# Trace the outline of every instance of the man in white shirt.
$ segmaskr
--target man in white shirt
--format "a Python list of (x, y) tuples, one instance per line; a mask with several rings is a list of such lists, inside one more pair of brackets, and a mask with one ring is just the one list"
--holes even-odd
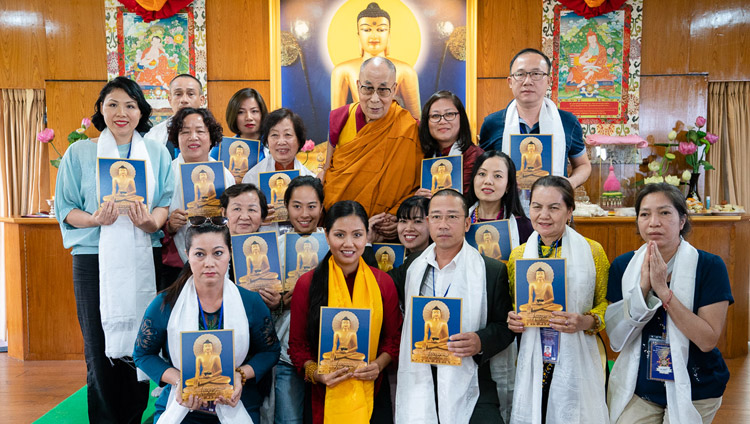
[(511, 307), (506, 265), (483, 256), (465, 241), (465, 234), (470, 225), (467, 203), (461, 194), (451, 189), (443, 189), (434, 194), (429, 203), (428, 222), (430, 235), (434, 243), (415, 259), (390, 273), (393, 278), (406, 312), (405, 329), (410, 328), (412, 296), (462, 298), (461, 333), (449, 337), (448, 350), (463, 359), (460, 366), (419, 364), (411, 362), (411, 335), (409, 331), (402, 331), (396, 404), (396, 423), (422, 422), (469, 423), (502, 422), (496, 382), (492, 378), (495, 368), (492, 359), (512, 342), (514, 337), (507, 327), (507, 314)]
[[(168, 98), (173, 114), (186, 107), (198, 108), (203, 107), (205, 100), (201, 83), (195, 76), (188, 74), (180, 74), (170, 81), (169, 88)], [(173, 159), (176, 157), (175, 146), (168, 143), (168, 126), (171, 121), (170, 117), (156, 125), (143, 137), (166, 145)]]

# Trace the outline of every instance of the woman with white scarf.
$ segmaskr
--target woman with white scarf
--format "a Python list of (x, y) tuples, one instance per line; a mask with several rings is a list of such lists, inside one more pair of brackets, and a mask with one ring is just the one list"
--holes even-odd
[(515, 263), (517, 259), (536, 258), (566, 258), (566, 311), (551, 312), (550, 328), (559, 334), (557, 363), (546, 362), (543, 356), (540, 327), (524, 328), (521, 318), (516, 312), (509, 312), (508, 328), (521, 335), (516, 374), (511, 424), (609, 423), (605, 394), (605, 374), (595, 335), (604, 328), (604, 315), (607, 305), (606, 294), (609, 263), (601, 244), (583, 237), (567, 225), (575, 208), (573, 188), (565, 177), (547, 176), (539, 179), (532, 185), (530, 208), (531, 221), (535, 230), (526, 243), (512, 250), (508, 264), (511, 298), (515, 292)]
[[(189, 267), (168, 289), (158, 295), (149, 306), (143, 318), (133, 354), (137, 366), (146, 372), (153, 381), (167, 383), (156, 402), (155, 423), (163, 424), (178, 423), (229, 423), (246, 424), (259, 422), (259, 408), (262, 400), (256, 383), (273, 368), (278, 359), (280, 349), (269, 311), (258, 294), (237, 286), (225, 276), (231, 255), (230, 236), (225, 217), (191, 217), (185, 236)], [(229, 398), (219, 397), (215, 402), (215, 415), (204, 411), (209, 403), (192, 395), (183, 402), (181, 395), (181, 374), (180, 333), (185, 331), (214, 330), (232, 329), (234, 339), (234, 370), (224, 370), (234, 373), (234, 394)]]
[[(161, 228), (167, 216), (167, 210), (172, 194), (170, 156), (164, 145), (143, 139), (139, 133), (149, 131), (151, 109), (138, 84), (124, 77), (117, 77), (103, 87), (96, 102), (92, 123), (102, 134), (97, 138), (77, 141), (67, 149), (59, 167), (55, 195), (55, 206), (65, 248), (72, 248), (73, 262), (73, 276), (77, 313), (84, 340), (84, 352), (87, 368), (88, 413), (90, 422), (126, 423), (139, 422), (148, 400), (148, 385), (137, 381), (135, 369), (130, 359), (141, 316), (156, 292), (156, 270), (161, 264)], [(132, 203), (126, 214), (120, 215), (114, 202), (105, 202), (99, 208), (97, 158), (128, 158), (146, 161), (147, 204)]]
[[(211, 112), (207, 109), (184, 108), (178, 111), (171, 119), (168, 131), (168, 140), (178, 148), (180, 153), (172, 162), (172, 174), (174, 178), (174, 194), (169, 209), (169, 216), (165, 225), (164, 249), (162, 253), (162, 259), (164, 266), (162, 270), (160, 290), (166, 289), (178, 276), (187, 260), (187, 254), (184, 248), (186, 227), (188, 214), (185, 208), (183, 194), (181, 190), (181, 165), (186, 163), (207, 162), (216, 160), (209, 157), (209, 152), (212, 147), (218, 145), (222, 139), (222, 126), (216, 120)], [(225, 189), (235, 184), (235, 179), (228, 169), (222, 167), (224, 173), (223, 177)]]
[(621, 352), (614, 365), (609, 382), (608, 400), (611, 423), (710, 423), (719, 409), (729, 376), (728, 368), (716, 346), (725, 324), (728, 305), (734, 303), (726, 266), (720, 257), (695, 248), (682, 238), (691, 228), (684, 196), (676, 187), (661, 183), (646, 185), (638, 194), (635, 205), (638, 231), (646, 243), (636, 251), (623, 254), (614, 260), (610, 269), (608, 300), (614, 302), (607, 309), (608, 334), (612, 350)]

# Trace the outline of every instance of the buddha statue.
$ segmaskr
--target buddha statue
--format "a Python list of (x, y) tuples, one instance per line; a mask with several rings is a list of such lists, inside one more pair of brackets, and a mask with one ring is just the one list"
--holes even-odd
[(214, 184), (215, 176), (207, 166), (197, 166), (190, 175), (193, 182), (193, 188), (194, 200), (186, 204), (189, 216), (195, 216), (199, 215), (208, 216), (217, 216), (220, 212), (220, 201), (217, 197), (216, 189)]
[(547, 278), (546, 271), (541, 267), (534, 272), (535, 278), (529, 280), (529, 296), (528, 303), (524, 305), (520, 305), (519, 309), (524, 312), (544, 312), (561, 311), (564, 306), (554, 303), (554, 293), (551, 278)]
[(386, 272), (387, 272), (393, 269), (394, 261), (390, 256), (388, 252), (383, 252), (378, 260), (378, 267), (381, 271)]
[(493, 235), (489, 230), (485, 229), (482, 233), (481, 240), (482, 240), (478, 245), (478, 249), (479, 253), (491, 258), (501, 261), (502, 255), (501, 249), (499, 245), (498, 240), (493, 240)]
[(431, 191), (433, 194), (440, 190), (452, 187), (452, 181), (450, 173), (444, 163), (439, 163), (437, 167), (437, 172), (432, 174), (432, 182)]
[(304, 241), (302, 251), (297, 251), (297, 268), (296, 266), (297, 275), (301, 275), (313, 269), (318, 263), (318, 257), (317, 252), (313, 250), (312, 243), (308, 241)]
[[(360, 57), (345, 61), (336, 65), (331, 74), (331, 110), (347, 104), (348, 95), (351, 94), (353, 103), (359, 102), (359, 88), (357, 84), (360, 68), (363, 62), (371, 57), (380, 56), (388, 58), (396, 67), (396, 98), (401, 100), (401, 104), (408, 110), (415, 119), (419, 119), (421, 112), (421, 103), (419, 91), (418, 75), (412, 66), (388, 55), (388, 46), (390, 42), (391, 21), (389, 13), (381, 8), (376, 2), (372, 2), (357, 15), (357, 33), (360, 44)], [(399, 40), (406, 42), (410, 40)]]
[(237, 184), (241, 183), (244, 176), (247, 172), (249, 168), (248, 157), (250, 151), (246, 152), (245, 148), (241, 144), (236, 146), (233, 153), (231, 153), (229, 161), (229, 169), (234, 177)]
[(447, 344), (449, 336), (448, 322), (442, 318), (442, 312), (438, 306), (434, 306), (431, 312), (431, 320), (425, 321), (424, 332), (424, 339), (420, 343), (419, 341), (415, 342), (415, 348), (424, 350), (433, 349), (448, 350)]
[(213, 351), (213, 345), (210, 340), (206, 340), (203, 344), (203, 354), (196, 356), (195, 377), (185, 381), (186, 386), (199, 386), (211, 383), (214, 384), (228, 384), (232, 379), (228, 376), (223, 376), (220, 356)]
[[(116, 203), (121, 213), (126, 212), (130, 203), (142, 203), (145, 199), (141, 196), (136, 195), (135, 170), (122, 165), (116, 168), (117, 163), (114, 163), (110, 169), (110, 175), (112, 175), (112, 191), (110, 195), (103, 196), (103, 201), (106, 202), (112, 201)], [(115, 168), (116, 172), (112, 169)]]
[(334, 328), (333, 344), (331, 352), (323, 353), (323, 358), (327, 360), (339, 360), (346, 359), (354, 361), (363, 361), (367, 355), (357, 352), (358, 344), (356, 331), (351, 330), (351, 320), (345, 316), (342, 320), (338, 329)]

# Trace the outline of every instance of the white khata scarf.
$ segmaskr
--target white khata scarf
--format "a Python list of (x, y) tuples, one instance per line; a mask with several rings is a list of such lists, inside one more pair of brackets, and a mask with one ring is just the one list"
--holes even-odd
[[(565, 152), (566, 152), (566, 138), (560, 115), (555, 103), (551, 100), (545, 97), (544, 102), (541, 108), (539, 118), (539, 126), (540, 134), (552, 134), (552, 155), (553, 159), (552, 168), (552, 175), (563, 176), (565, 172), (567, 164)], [(503, 135), (502, 147), (502, 151), (510, 156), (511, 154), (510, 135), (521, 134), (520, 129), (519, 117), (517, 109), (516, 100), (513, 100), (506, 109), (505, 123)], [(549, 148), (549, 146), (544, 146), (544, 148)]]
[[(170, 357), (175, 368), (181, 369), (181, 331), (199, 331), (199, 310), (197, 294), (193, 277), (189, 277), (172, 310), (167, 327), (168, 344)], [(225, 278), (223, 287), (224, 329), (232, 329), (234, 340), (234, 362), (237, 367), (245, 360), (250, 346), (250, 337), (248, 321), (243, 302), (238, 288), (231, 280)], [(172, 386), (165, 412), (160, 416), (158, 424), (180, 424), (190, 411), (175, 400), (175, 396), (181, 391), (181, 387)], [(228, 424), (253, 424), (252, 420), (241, 401), (234, 408), (227, 405), (216, 405), (216, 413), (221, 423)]]
[[(100, 310), (105, 339), (105, 355), (110, 358), (131, 357), (140, 322), (148, 306), (155, 296), (156, 284), (151, 235), (135, 227), (127, 215), (120, 215), (112, 225), (100, 226), (99, 255)], [(145, 160), (148, 210), (151, 211), (156, 184), (151, 161), (144, 141), (138, 133), (134, 132), (131, 141), (130, 158)], [(120, 158), (116, 142), (109, 129), (105, 129), (97, 140), (97, 158)]]
[[(558, 359), (551, 384), (546, 417), (548, 424), (582, 423), (605, 424), (609, 421), (604, 389), (605, 381), (604, 371), (595, 337), (580, 331), (575, 333), (561, 333)], [(542, 382), (543, 368), (540, 329), (536, 327), (526, 327), (522, 336), (517, 366), (513, 404), (529, 406), (512, 408), (511, 424), (538, 424), (542, 422)], [(590, 310), (593, 305), (596, 277), (596, 270), (590, 246), (586, 239), (569, 227), (565, 229), (560, 256), (567, 259), (567, 311), (582, 314)], [(527, 240), (523, 258), (538, 258), (538, 234), (536, 230)]]
[[(431, 424), (438, 421), (435, 402), (431, 365), (411, 362), (411, 336), (406, 330), (401, 337), (398, 373), (398, 385), (396, 393), (396, 424)], [(479, 396), (478, 373), (478, 366), (472, 358), (463, 358), (461, 366), (438, 366), (438, 397), (440, 422), (458, 424), (468, 424)], [(461, 332), (477, 331), (487, 325), (487, 307), (486, 274), (484, 261), (478, 251), (465, 242), (456, 259), (457, 268), (454, 275), (465, 276), (464, 281), (451, 285), (448, 297), (463, 298)], [(434, 257), (435, 244), (431, 244), (412, 264), (407, 271), (405, 294), (406, 310), (404, 323), (410, 323), (412, 318), (411, 297), (420, 295), (420, 288), (428, 266), (427, 257)], [(490, 365), (493, 370), (502, 365), (495, 356), (490, 361)]]
[[(633, 296), (639, 297), (644, 303), (640, 285), (640, 271), (645, 255), (647, 244), (643, 244), (635, 254), (627, 266), (621, 281), (623, 300), (609, 305), (605, 317), (608, 327), (613, 326), (607, 331), (613, 345), (625, 345), (615, 363), (610, 376), (608, 397), (611, 422), (615, 423), (634, 394), (637, 379), (641, 350), (641, 337), (640, 330), (653, 316), (653, 312), (646, 317), (631, 317), (630, 310), (631, 300), (636, 301)], [(702, 422), (700, 415), (692, 403), (691, 383), (687, 367), (689, 351), (689, 340), (677, 327), (667, 313), (667, 334), (673, 366), (674, 381), (665, 382), (669, 417), (670, 422), (692, 424), (698, 424)], [(689, 310), (693, 311), (698, 255), (698, 251), (687, 242), (682, 240), (675, 255), (670, 287), (674, 296)], [(656, 302), (650, 312), (657, 310), (662, 305), (661, 300), (655, 298)]]

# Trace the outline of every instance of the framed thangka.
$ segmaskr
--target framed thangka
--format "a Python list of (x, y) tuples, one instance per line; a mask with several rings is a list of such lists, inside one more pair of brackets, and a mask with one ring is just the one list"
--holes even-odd
[(549, 320), (553, 317), (552, 312), (567, 310), (566, 304), (567, 292), (566, 258), (544, 259), (520, 259), (515, 262), (515, 299), (516, 311), (521, 317), (524, 326), (531, 327), (549, 327)]
[(629, 0), (617, 10), (587, 19), (566, 8), (554, 0), (543, 0), (543, 50), (553, 61), (551, 97), (560, 108), (576, 115), (582, 124), (584, 136), (591, 134), (598, 134), (624, 136), (639, 133), (639, 97), (641, 60), (642, 0)]
[(451, 90), (465, 103), (471, 123), (475, 123), (475, 107), (476, 68), (474, 55), (476, 40), (476, 0), (271, 0), (271, 53), (272, 57), (271, 88), (271, 108), (286, 107), (300, 114), (307, 126), (308, 134), (318, 146), (313, 154), (326, 151), (323, 142), (328, 139), (328, 115), (331, 110), (359, 100), (357, 82), (360, 64), (369, 57), (385, 56), (397, 66), (396, 99), (416, 118), (420, 118), (421, 106), (438, 89)]
[(509, 226), (509, 220), (496, 220), (476, 223), (471, 225), (466, 235), (466, 239), (469, 244), (478, 250), (480, 254), (506, 263), (512, 250)]
[(400, 244), (390, 243), (373, 243), (372, 246), (377, 263), (378, 268), (383, 272), (387, 272), (402, 265), (405, 258), (405, 246)]
[(366, 366), (370, 360), (370, 331), (371, 313), (370, 309), (343, 308), (321, 307), (320, 318), (318, 374), (326, 374), (334, 372), (342, 368), (347, 368), (353, 371)]
[(284, 291), (292, 291), (301, 275), (313, 269), (323, 260), (329, 249), (324, 233), (320, 232), (316, 232), (308, 235), (290, 232), (285, 234), (285, 271)]
[(97, 179), (98, 201), (100, 208), (104, 202), (114, 202), (120, 215), (127, 214), (131, 204), (136, 203), (147, 204), (148, 198), (146, 164), (145, 160), (112, 158), (97, 158)]
[(282, 292), (283, 287), (280, 279), (281, 271), (277, 234), (275, 231), (235, 235), (231, 236), (233, 268), (235, 279), (235, 283), (249, 290), (258, 291), (263, 288), (278, 292)]
[(413, 296), (411, 300), (412, 304), (412, 312), (410, 325), (411, 343), (411, 362), (425, 363), (439, 365), (461, 365), (461, 358), (448, 351), (448, 345), (449, 336), (461, 333), (461, 325), (462, 299), (457, 298), (424, 297)]
[(183, 73), (194, 75), (203, 85), (203, 94), (207, 96), (205, 0), (195, 0), (188, 6), (169, 18), (159, 19), (146, 23), (141, 16), (129, 11), (118, 0), (105, 0), (107, 59), (107, 76), (110, 80), (118, 76), (125, 76), (139, 83), (147, 100), (153, 109), (152, 122), (155, 124), (173, 114), (168, 100), (168, 87), (171, 80), (176, 76)]
[(232, 174), (235, 179), (235, 184), (240, 184), (243, 178), (248, 171), (258, 163), (260, 147), (260, 142), (256, 140), (245, 139), (225, 136), (220, 143), (219, 148), (219, 159)]

